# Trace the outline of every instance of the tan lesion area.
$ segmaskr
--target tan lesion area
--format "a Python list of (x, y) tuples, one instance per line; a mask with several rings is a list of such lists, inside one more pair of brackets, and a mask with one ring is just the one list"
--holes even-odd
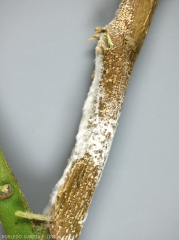
[(153, 14), (157, 4), (158, 0), (146, 0), (130, 1), (124, 0), (119, 9), (115, 19), (104, 29), (110, 36), (113, 46), (106, 51), (101, 46), (99, 41), (97, 48), (101, 50), (104, 54), (102, 55), (103, 63), (103, 70), (100, 81), (99, 86), (101, 90), (102, 94), (99, 104), (99, 112), (101, 117), (107, 117), (115, 119), (117, 115), (117, 112), (122, 110), (123, 103), (126, 91), (129, 81), (131, 73), (138, 55), (141, 48), (151, 22)]
[(77, 161), (71, 169), (64, 185), (60, 189), (52, 212), (51, 218), (53, 218), (56, 220), (54, 222), (49, 224), (49, 229), (52, 235), (64, 236), (64, 239), (69, 236), (69, 233), (73, 233), (74, 239), (77, 239), (82, 229), (82, 224), (88, 212), (88, 208), (90, 203), (99, 179), (99, 166), (94, 163), (93, 161), (89, 160), (89, 154), (86, 154), (84, 158)]
[[(98, 115), (100, 120), (104, 120), (108, 123), (111, 120), (117, 120), (123, 104), (125, 94), (131, 73), (136, 60), (150, 25), (154, 11), (156, 7), (158, 0), (123, 0), (114, 20), (105, 28), (99, 27), (95, 28), (95, 34), (89, 40), (94, 39), (99, 40), (96, 49), (101, 55), (100, 55), (103, 65), (101, 72), (100, 80), (98, 86), (100, 94), (99, 98), (99, 102), (95, 102), (94, 105), (98, 110)], [(89, 154), (85, 154), (84, 158), (80, 159), (71, 166), (64, 184), (60, 189), (54, 205), (52, 208), (50, 217), (55, 220), (54, 222), (49, 224), (49, 227), (51, 235), (58, 235), (59, 240), (61, 236), (65, 240), (72, 238), (76, 240), (78, 237), (82, 229), (82, 224), (87, 214), (90, 203), (101, 174), (103, 166), (95, 165), (94, 160)], [(89, 130), (95, 126), (89, 122), (88, 126)], [(111, 137), (110, 135), (105, 137), (107, 142)]]

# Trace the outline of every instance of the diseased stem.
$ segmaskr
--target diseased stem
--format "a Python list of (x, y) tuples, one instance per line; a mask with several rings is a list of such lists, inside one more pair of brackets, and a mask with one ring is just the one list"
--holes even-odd
[(4, 230), (5, 234), (9, 236), (9, 238), (14, 239), (24, 239), (28, 237), (28, 239), (36, 239), (39, 235), (39, 239), (48, 239), (48, 233), (46, 224), (43, 222), (39, 222), (15, 216), (15, 212), (18, 211), (27, 212), (31, 212), (30, 208), (15, 177), (1, 149), (0, 150), (0, 184), (1, 188), (0, 195), (0, 221)]
[(76, 144), (66, 169), (62, 178), (56, 186), (55, 191), (52, 197), (49, 213), (50, 217), (56, 221), (49, 223), (49, 230), (54, 239), (72, 240), (77, 239), (82, 229), (94, 191), (97, 186), (107, 159), (118, 122), (130, 76), (134, 65), (149, 28), (158, 0), (123, 0), (117, 13), (114, 19), (109, 25), (104, 28), (97, 27), (92, 39), (99, 39), (96, 49), (96, 63), (94, 80), (90, 89), (84, 108), (83, 116), (80, 125), (78, 134), (76, 138)]

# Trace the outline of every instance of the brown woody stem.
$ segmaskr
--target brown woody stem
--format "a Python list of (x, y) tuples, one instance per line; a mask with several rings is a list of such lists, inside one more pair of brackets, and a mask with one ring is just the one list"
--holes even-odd
[(80, 126), (76, 144), (69, 162), (67, 169), (64, 174), (63, 178), (59, 185), (59, 188), (55, 196), (56, 200), (51, 202), (50, 217), (56, 220), (49, 224), (49, 230), (54, 239), (72, 240), (77, 239), (82, 229), (94, 191), (100, 179), (105, 163), (107, 159), (122, 107), (126, 91), (131, 73), (138, 55), (148, 31), (158, 0), (123, 0), (114, 19), (109, 25), (104, 28), (99, 28), (98, 34), (100, 38), (96, 50), (96, 66), (94, 80), (84, 107), (84, 114)]

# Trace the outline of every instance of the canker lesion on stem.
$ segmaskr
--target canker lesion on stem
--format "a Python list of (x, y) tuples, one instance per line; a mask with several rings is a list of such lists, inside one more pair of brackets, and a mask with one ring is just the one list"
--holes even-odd
[[(103, 169), (107, 159), (122, 107), (130, 76), (136, 60), (150, 25), (158, 0), (123, 0), (117, 13), (113, 21), (105, 28), (99, 27), (95, 29), (95, 33), (92, 38), (98, 40), (96, 55), (96, 65), (93, 82), (84, 107), (83, 117), (80, 124), (79, 132), (77, 138), (76, 144), (61, 182), (56, 190), (54, 199), (51, 204), (49, 216), (56, 220), (49, 224), (49, 230), (55, 239), (72, 240), (76, 240), (81, 232), (88, 210), (92, 197), (100, 179)], [(88, 111), (89, 106), (92, 110)]]

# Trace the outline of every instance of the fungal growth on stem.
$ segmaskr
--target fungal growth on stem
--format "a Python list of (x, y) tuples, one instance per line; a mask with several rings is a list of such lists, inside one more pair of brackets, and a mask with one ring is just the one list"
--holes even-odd
[(123, 0), (119, 8), (113, 21), (103, 28), (98, 26), (95, 30), (95, 33), (91, 39), (97, 39), (94, 79), (83, 109), (83, 114), (76, 139), (76, 143), (67, 166), (61, 179), (56, 185), (50, 201), (45, 211), (47, 215), (51, 217), (54, 221), (49, 223), (49, 230), (54, 239), (73, 240), (77, 239), (83, 227), (83, 224), (87, 216), (90, 203), (95, 190), (101, 177), (102, 171), (105, 165), (111, 146), (121, 111), (126, 91), (131, 73), (138, 55), (148, 31), (158, 0)]
[(76, 139), (76, 143), (63, 175), (55, 187), (48, 205), (44, 212), (46, 216), (32, 213), (19, 185), (1, 149), (0, 150), (0, 221), (3, 227), (5, 234), (11, 236), (21, 236), (20, 239), (26, 239), (26, 236), (32, 236), (27, 239), (46, 239), (77, 240), (82, 230), (94, 192), (100, 180), (111, 146), (121, 112), (124, 99), (130, 76), (136, 60), (148, 31), (158, 0), (122, 0), (122, 1), (114, 19), (106, 27), (96, 27), (94, 36), (88, 40), (94, 39), (98, 41), (96, 48), (95, 70), (93, 76), (93, 81), (83, 108), (83, 114)]

